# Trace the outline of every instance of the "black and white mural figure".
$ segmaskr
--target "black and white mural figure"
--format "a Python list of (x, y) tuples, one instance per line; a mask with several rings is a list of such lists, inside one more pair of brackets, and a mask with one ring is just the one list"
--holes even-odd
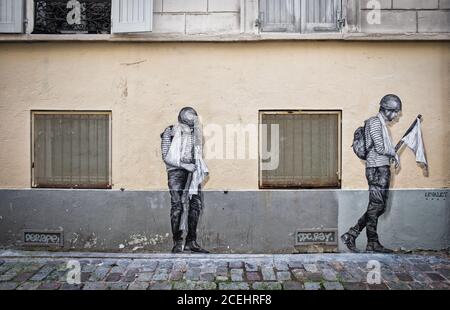
[[(172, 249), (172, 253), (180, 253), (184, 251), (203, 253), (210, 253), (198, 245), (197, 240), (197, 227), (203, 206), (203, 200), (201, 188), (208, 174), (208, 169), (203, 159), (203, 138), (201, 126), (197, 112), (192, 107), (185, 107), (179, 112), (177, 124), (167, 127), (161, 135), (161, 147), (163, 159), (166, 165), (168, 176), (168, 183), (171, 199), (171, 204), (170, 219), (174, 245)], [(187, 231), (186, 242), (183, 249), (183, 231)]]
[(365, 160), (366, 170), (366, 176), (369, 187), (369, 201), (367, 210), (354, 226), (340, 237), (351, 252), (358, 252), (354, 241), (365, 227), (368, 241), (366, 251), (370, 252), (389, 253), (393, 251), (382, 246), (379, 241), (377, 230), (378, 218), (385, 212), (388, 196), (391, 177), (391, 163), (395, 163), (397, 169), (400, 163), (398, 155), (392, 141), (387, 125), (398, 117), (402, 107), (402, 103), (399, 97), (395, 95), (386, 95), (381, 99), (379, 112), (376, 116), (372, 117), (365, 121), (365, 126), (357, 129), (354, 140), (353, 148), (358, 157)]
[(421, 130), (421, 121), (422, 117), (420, 114), (403, 136), (399, 143), (394, 147), (392, 141), (387, 125), (395, 120), (399, 115), (402, 109), (402, 103), (399, 97), (395, 95), (390, 94), (383, 97), (380, 103), (379, 114), (366, 120), (364, 126), (358, 128), (355, 132), (352, 148), (358, 157), (366, 161), (366, 176), (369, 187), (369, 201), (367, 210), (354, 226), (341, 236), (341, 239), (351, 252), (358, 252), (355, 243), (356, 239), (365, 227), (368, 241), (366, 249), (368, 252), (391, 253), (393, 251), (382, 246), (379, 241), (377, 230), (378, 218), (385, 212), (388, 196), (391, 177), (390, 164), (395, 163), (396, 170), (400, 165), (400, 161), (397, 153), (403, 144), (409, 147), (414, 153), (416, 158), (416, 162), (422, 166), (425, 170), (425, 175), (428, 176), (428, 163), (427, 163)]

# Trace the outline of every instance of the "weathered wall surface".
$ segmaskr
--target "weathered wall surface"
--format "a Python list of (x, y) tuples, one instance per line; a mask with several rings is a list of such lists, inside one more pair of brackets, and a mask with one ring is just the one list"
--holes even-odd
[[(254, 25), (258, 16), (257, 11), (258, 1), (222, 0), (154, 0), (154, 33), (201, 34), (213, 33), (228, 34), (240, 32), (254, 32), (259, 30)], [(362, 0), (346, 0), (347, 21), (351, 31), (358, 31), (366, 33), (450, 33), (450, 0), (429, 0), (425, 1), (413, 0), (382, 0), (378, 1)], [(380, 18), (379, 23), (373, 23), (372, 14), (374, 9), (380, 9)], [(241, 19), (241, 14), (245, 14), (245, 18)], [(245, 23), (245, 28), (241, 27), (241, 23)], [(244, 10), (240, 10), (243, 5)], [(359, 14), (359, 18), (354, 16)]]
[[(417, 249), (442, 249), (450, 247), (450, 202), (447, 190), (436, 190), (432, 191), (422, 190), (400, 190), (398, 191), (391, 191), (386, 211), (379, 219), (378, 232), (381, 243), (392, 248)], [(368, 196), (368, 192), (348, 190), (350, 191), (341, 191), (339, 195), (339, 216), (338, 221), (339, 231), (343, 233), (356, 224), (357, 220), (363, 215), (367, 208)], [(366, 233), (364, 229), (357, 241), (357, 247), (361, 250), (365, 250), (367, 240)], [(339, 247), (343, 250), (346, 246), (341, 243)]]
[[(212, 124), (257, 124), (259, 109), (342, 109), (342, 184), (345, 189), (367, 188), (363, 163), (357, 160), (350, 147), (354, 131), (368, 117), (377, 113), (379, 99), (387, 93), (396, 93), (403, 99), (404, 107), (401, 120), (390, 129), (396, 142), (419, 113), (423, 115), (423, 134), (430, 166), (429, 177), (424, 177), (414, 161), (412, 153), (408, 150), (402, 152), (402, 171), (393, 178), (393, 188), (442, 188), (449, 185), (449, 130), (450, 74), (448, 65), (450, 61), (450, 44), (446, 42), (414, 43), (281, 42), (277, 43), (182, 44), (172, 43), (145, 44), (129, 43), (70, 43), (0, 44), (0, 188), (29, 188), (31, 183), (30, 110), (112, 110), (112, 172), (113, 188), (156, 190), (167, 188), (166, 172), (160, 156), (160, 134), (166, 126), (174, 123), (180, 107), (191, 105), (199, 111), (205, 125)], [(208, 161), (211, 174), (206, 189), (258, 189), (258, 163), (257, 159), (237, 160), (224, 160), (214, 159)]]
[(190, 35), (191, 34), (222, 33), (240, 33), (240, 10), (241, 0), (229, 0), (225, 1), (215, 0), (185, 0), (181, 1), (177, 0), (154, 0), (154, 11), (153, 33), (173, 33)]
[[(0, 190), (0, 247), (20, 248), (24, 229), (43, 230), (64, 230), (65, 250), (106, 251), (170, 251), (172, 245), (169, 220), (170, 198), (166, 191), (123, 191), (83, 190)], [(205, 192), (205, 209), (199, 225), (198, 238), (203, 245), (215, 252), (230, 253), (293, 253), (297, 251), (295, 244), (295, 230), (322, 228), (339, 228), (339, 234), (345, 232), (364, 213), (367, 202), (367, 191), (348, 191), (306, 190), (302, 191), (231, 191), (227, 193), (216, 191)], [(450, 247), (450, 211), (447, 191), (405, 190), (391, 191), (391, 202), (386, 213), (379, 220), (380, 239), (386, 247), (409, 249), (442, 249)], [(357, 242), (360, 249), (365, 249), (365, 230)]]
[[(425, 1), (415, 0), (385, 0), (379, 1), (361, 0), (360, 5), (361, 10), (360, 12), (361, 16), (360, 20), (361, 31), (367, 33), (443, 33), (450, 32), (450, 0), (429, 0)], [(379, 2), (380, 16), (380, 22), (374, 23), (372, 17), (375, 2)]]

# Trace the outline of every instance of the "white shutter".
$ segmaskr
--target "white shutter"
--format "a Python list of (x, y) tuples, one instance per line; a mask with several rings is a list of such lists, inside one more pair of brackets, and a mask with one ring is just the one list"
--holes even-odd
[(123, 33), (144, 32), (148, 32), (152, 31), (153, 9), (153, 0), (112, 0), (112, 33)]
[(0, 33), (23, 33), (23, 15), (24, 11), (23, 0), (0, 0)]
[(261, 31), (266, 32), (296, 32), (300, 31), (300, 27), (299, 8), (300, 0), (260, 0), (260, 12), (259, 17), (261, 24)]
[(339, 31), (338, 20), (340, 20), (341, 8), (341, 4), (342, 0), (302, 0), (302, 4), (301, 8), (302, 14), (302, 32), (322, 32)]

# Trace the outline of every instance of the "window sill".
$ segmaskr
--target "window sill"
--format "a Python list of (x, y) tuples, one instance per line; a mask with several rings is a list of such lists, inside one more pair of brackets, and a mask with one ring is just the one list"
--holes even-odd
[(109, 42), (240, 42), (263, 41), (307, 41), (311, 40), (318, 41), (408, 41), (450, 41), (450, 33), (345, 33), (319, 33), (301, 34), (273, 33), (251, 34), (197, 34), (193, 35), (175, 34), (151, 34), (138, 34), (118, 35), (102, 34), (98, 35), (80, 34), (69, 35), (65, 34), (59, 35), (31, 34), (0, 34), (0, 42), (48, 42), (52, 41)]

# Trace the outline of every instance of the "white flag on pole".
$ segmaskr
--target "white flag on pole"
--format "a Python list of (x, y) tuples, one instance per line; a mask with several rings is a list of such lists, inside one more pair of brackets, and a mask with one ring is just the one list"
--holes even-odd
[(414, 127), (410, 132), (409, 134), (405, 136), (402, 140), (415, 154), (416, 158), (416, 162), (425, 165), (425, 167), (427, 167), (427, 163), (424, 146), (422, 138), (421, 126), (421, 122), (419, 118), (418, 118)]

